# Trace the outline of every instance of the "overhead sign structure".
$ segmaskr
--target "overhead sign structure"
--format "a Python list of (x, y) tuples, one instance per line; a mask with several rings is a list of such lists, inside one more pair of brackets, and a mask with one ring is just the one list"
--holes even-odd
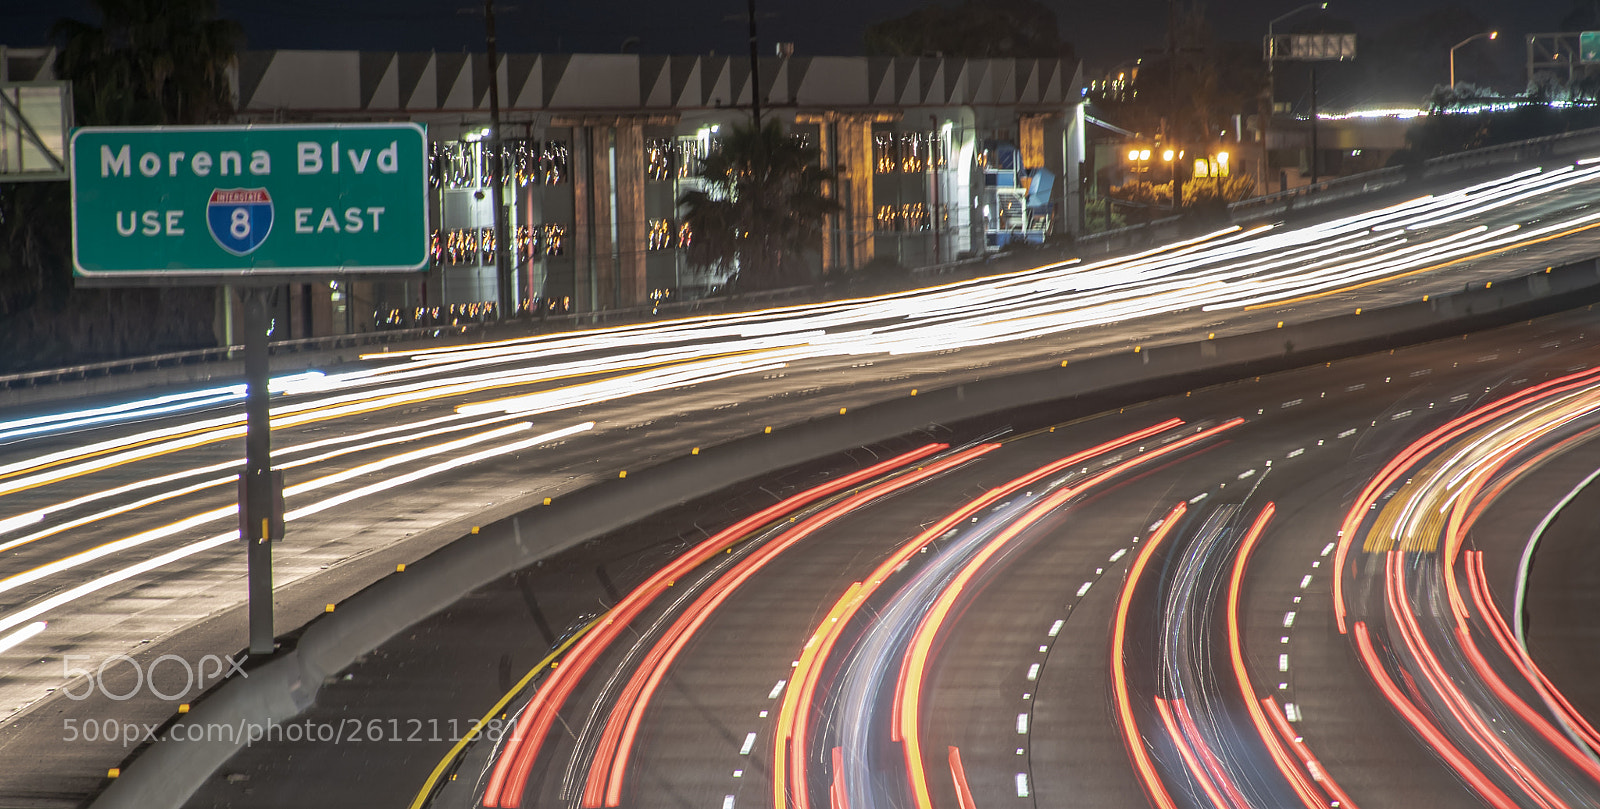
[(1268, 59), (1275, 61), (1336, 61), (1353, 60), (1356, 55), (1356, 34), (1275, 34), (1267, 40)]
[(31, 181), (58, 181), (67, 179), (66, 159), (68, 133), (71, 129), (72, 113), (71, 83), (64, 81), (0, 83), (0, 182)]
[(70, 141), (74, 271), (78, 277), (102, 284), (257, 280), (426, 270), (428, 264), (427, 145), (425, 128), (415, 123), (324, 125), (103, 128), (76, 128)]

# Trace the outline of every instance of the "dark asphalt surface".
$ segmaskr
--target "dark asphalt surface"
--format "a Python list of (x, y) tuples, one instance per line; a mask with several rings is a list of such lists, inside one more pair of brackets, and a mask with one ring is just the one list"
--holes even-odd
[[(1356, 490), (1384, 461), (1423, 431), (1476, 402), (1486, 386), (1496, 396), (1565, 371), (1591, 357), (1592, 314), (1575, 313), (1526, 325), (1212, 388), (1100, 415), (1010, 443), (986, 458), (851, 515), (803, 542), (731, 599), (679, 659), (647, 716), (624, 805), (715, 807), (731, 794), (739, 807), (768, 801), (771, 691), (832, 599), (893, 547), (983, 489), (1099, 440), (1176, 415), (1196, 424), (1240, 415), (1250, 420), (1224, 439), (1105, 490), (1037, 528), (1038, 539), (1009, 559), (998, 582), (974, 595), (940, 653), (927, 747), (960, 746), (978, 806), (1017, 802), (1015, 773), (1028, 772), (1036, 806), (1137, 806), (1141, 798), (1109, 709), (1106, 629), (1130, 556), (1109, 560), (1172, 504), (1207, 493), (1197, 508), (1233, 501), (1253, 509), (1271, 499), (1279, 509), (1248, 570), (1245, 591), (1245, 644), (1253, 683), (1300, 708), (1305, 742), (1359, 806), (1464, 806), (1473, 801), (1442, 765), (1417, 744), (1369, 683), (1332, 623), (1325, 549)], [(792, 489), (853, 464), (838, 458), (694, 503), (501, 580), (386, 645), (335, 682), (306, 718), (317, 723), (439, 721), (477, 716), (550, 647), (550, 637), (643, 577), (681, 544)], [(354, 745), (260, 744), (239, 755), (191, 801), (190, 806), (405, 805), (450, 744), (423, 740)], [(594, 709), (592, 693), (570, 702), (529, 792), (532, 806), (562, 805), (560, 783), (576, 731)], [(1474, 536), (1496, 578), (1516, 562), (1497, 545), (1515, 540), (1514, 526), (1550, 504), (1508, 497), (1503, 530), (1492, 512)], [(1071, 421), (1102, 400), (1012, 414), (1017, 430)], [(445, 797), (456, 798), (478, 775), (487, 745), (475, 746)], [(1542, 658), (1537, 639), (1534, 653), (1559, 685), (1581, 678), (1584, 664)], [(1562, 589), (1535, 581), (1534, 616), (1552, 612), (1539, 601)], [(998, 424), (956, 425), (954, 439), (979, 437)], [(1548, 473), (1570, 475), (1587, 463), (1573, 454)], [(1031, 714), (1029, 733), (1017, 734), (1017, 713)], [(751, 756), (738, 751), (750, 732), (759, 738)], [(1036, 685), (1025, 679), (1029, 664), (1043, 661)], [(1065, 623), (1054, 641), (1045, 634), (1057, 618)], [(1154, 658), (1140, 654), (1130, 664), (1150, 666)]]
[[(299, 520), (277, 553), (279, 627), (297, 627), (400, 564), (414, 561), (474, 524), (489, 522), (543, 496), (560, 496), (586, 484), (772, 425), (791, 424), (907, 394), (911, 389), (967, 383), (1058, 363), (1217, 331), (1218, 335), (1270, 326), (1274, 320), (1308, 320), (1356, 307), (1411, 300), (1594, 253), (1600, 237), (1591, 231), (1568, 239), (1532, 246), (1512, 255), (1293, 305), (1233, 314), (1193, 310), (1082, 329), (1061, 337), (906, 356), (850, 357), (798, 362), (781, 371), (627, 399), (538, 418), (540, 430), (591, 418), (600, 424), (592, 433), (362, 500), (358, 505)], [(166, 653), (196, 660), (206, 654), (233, 653), (243, 645), (242, 564), (236, 548), (225, 546), (192, 555), (153, 574), (110, 584), (51, 616), (48, 638), (0, 655), (8, 673), (0, 682), (0, 710), (11, 711), (0, 731), (0, 802), (42, 806), (73, 806), (104, 784), (105, 768), (125, 763), (131, 751), (123, 742), (77, 742), (61, 747), (63, 722), (107, 719), (157, 725), (175, 714), (174, 699), (66, 700), (59, 695), (66, 655), (86, 655), (91, 664), (125, 652), (144, 662)], [(25, 572), (232, 501), (229, 486), (159, 503), (44, 542), (21, 546), (0, 557), (0, 577)], [(118, 467), (82, 479), (34, 488), (7, 497), (8, 514), (143, 477), (235, 459), (236, 439)], [(281, 430), (274, 440), (279, 448), (365, 430), (395, 427), (451, 412), (456, 405), (479, 395), (361, 413)], [(13, 612), (54, 597), (76, 584), (117, 573), (131, 560), (122, 552), (80, 561), (71, 571), (17, 584), (0, 601)], [(124, 425), (0, 446), (0, 463), (129, 433)], [(1586, 205), (1586, 198), (1550, 196), (1521, 203), (1512, 218), (1538, 219), (1557, 209)], [(290, 470), (289, 484), (384, 454), (368, 449), (334, 464)], [(145, 546), (133, 556), (141, 559), (218, 530), (212, 526)], [(137, 428), (190, 426), (198, 417), (192, 414), (144, 421)], [(1308, 217), (1352, 212), (1357, 202)]]

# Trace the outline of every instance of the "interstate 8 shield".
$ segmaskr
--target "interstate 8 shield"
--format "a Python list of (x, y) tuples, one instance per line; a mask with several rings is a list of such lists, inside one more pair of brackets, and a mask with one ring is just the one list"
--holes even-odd
[(206, 216), (209, 231), (218, 245), (235, 256), (247, 255), (262, 245), (270, 234), (273, 222), (273, 204), (266, 188), (249, 189), (214, 189), (209, 201)]

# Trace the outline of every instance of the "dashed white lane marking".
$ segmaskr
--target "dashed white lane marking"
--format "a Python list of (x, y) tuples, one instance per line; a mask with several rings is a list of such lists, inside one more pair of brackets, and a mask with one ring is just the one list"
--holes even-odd
[(1127, 554), (1127, 549), (1119, 549), (1119, 550), (1112, 554), (1109, 560), (1112, 563), (1114, 563)]
[(1336, 544), (1331, 542), (1325, 546), (1320, 555), (1324, 557), (1328, 556), (1332, 552), (1336, 546)]
[(1287, 653), (1279, 654), (1279, 662), (1278, 666), (1280, 672), (1288, 672), (1289, 656)]
[(1395, 414), (1390, 417), (1391, 421), (1398, 420), (1409, 416), (1413, 414), (1413, 410), (1409, 409)]
[(1346, 388), (1346, 392), (1353, 392), (1362, 390), (1366, 387), (1366, 383), (1358, 383), (1360, 384), (1353, 385)]
[(752, 752), (757, 737), (757, 733), (753, 731), (748, 733), (740, 751), (740, 755), (748, 755)]
[(1040, 664), (1034, 663), (1030, 665), (1027, 675), (1027, 679), (1030, 681), (1036, 681), (1040, 670)]
[(1064, 624), (1064, 619), (1057, 619), (1048, 631), (1048, 636), (1053, 638), (1057, 637)]
[(1026, 773), (1016, 773), (1016, 778), (1017, 797), (1029, 797), (1028, 777)]
[(1295, 620), (1296, 613), (1293, 610), (1285, 613), (1283, 621), (1283, 626), (1286, 628), (1292, 628)]
[(1301, 713), (1296, 703), (1292, 702), (1286, 702), (1283, 707), (1286, 719), (1291, 722), (1299, 722), (1301, 718)]
[(1312, 576), (1308, 574), (1303, 577), (1300, 584), (1300, 588), (1303, 589), (1307, 588), (1312, 580)]
[(1423, 369), (1417, 371), (1411, 372), (1409, 375), (1410, 378), (1415, 378), (1431, 374), (1432, 369)]
[(1190, 499), (1188, 503), (1192, 505), (1196, 504), (1210, 496), (1208, 492), (1202, 492), (1202, 493)]
[(1077, 597), (1081, 598), (1089, 591), (1092, 585), (1092, 582), (1086, 582), (1077, 590)]
[(727, 794), (723, 800), (722, 809), (734, 809), (735, 801), (735, 796), (731, 794)]
[(1286, 458), (1294, 458), (1304, 454), (1305, 450), (1304, 448), (1299, 448), (1287, 454)]
[(1450, 403), (1455, 403), (1466, 400), (1470, 397), (1470, 394), (1463, 393), (1455, 396), (1452, 396), (1449, 400)]
[(1019, 713), (1017, 716), (1016, 726), (1018, 735), (1025, 735), (1028, 731), (1028, 714), (1024, 713)]
[(1280, 407), (1285, 409), (1303, 404), (1303, 399), (1299, 398), (1282, 403)]
[(1252, 469), (1238, 475), (1236, 479), (1242, 480), (1246, 479), (1256, 474), (1256, 469)]
[(1044, 653), (1048, 652), (1048, 645), (1040, 645), (1039, 650), (1040, 653)]
[(768, 699), (776, 699), (782, 692), (787, 682), (786, 680), (780, 679), (771, 690), (768, 695)]
[(740, 769), (733, 770), (733, 778), (742, 778), (744, 770)]
[(1356, 430), (1354, 429), (1349, 429), (1339, 433), (1337, 437), (1341, 439), (1349, 437), (1355, 434)]

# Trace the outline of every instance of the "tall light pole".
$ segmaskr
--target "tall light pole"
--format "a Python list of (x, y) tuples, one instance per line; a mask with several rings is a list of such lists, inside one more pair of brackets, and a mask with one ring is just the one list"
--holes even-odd
[(1267, 35), (1264, 50), (1267, 61), (1269, 107), (1267, 116), (1263, 127), (1262, 164), (1263, 170), (1259, 176), (1265, 178), (1266, 170), (1270, 168), (1270, 161), (1267, 156), (1270, 144), (1270, 131), (1272, 119), (1275, 112), (1275, 55), (1274, 29), (1277, 24), (1302, 12), (1314, 9), (1326, 10), (1329, 2), (1311, 2), (1298, 7), (1269, 21), (1267, 28)]
[[(495, 23), (495, 0), (484, 0), (482, 12), (485, 21), (486, 53), (489, 74), (490, 120), (489, 131), (482, 145), (489, 155), (488, 164), (491, 168), (490, 189), (493, 196), (492, 221), (495, 249), (496, 306), (500, 320), (514, 315), (517, 304), (513, 289), (505, 213), (503, 209), (504, 179), (504, 142), (501, 136), (497, 41)], [(474, 8), (457, 9), (459, 14), (473, 14)], [(504, 10), (515, 10), (515, 6), (505, 6)]]
[(761, 89), (759, 71), (757, 23), (755, 0), (748, 0), (747, 6), (748, 22), (748, 37), (752, 90), (752, 119), (755, 130), (759, 134), (762, 125), (760, 99)]
[(1451, 47), (1449, 54), (1449, 73), (1450, 87), (1454, 88), (1456, 84), (1455, 57), (1456, 51), (1462, 47), (1480, 38), (1486, 38), (1491, 41), (1497, 39), (1498, 34), (1497, 30), (1475, 34)]

